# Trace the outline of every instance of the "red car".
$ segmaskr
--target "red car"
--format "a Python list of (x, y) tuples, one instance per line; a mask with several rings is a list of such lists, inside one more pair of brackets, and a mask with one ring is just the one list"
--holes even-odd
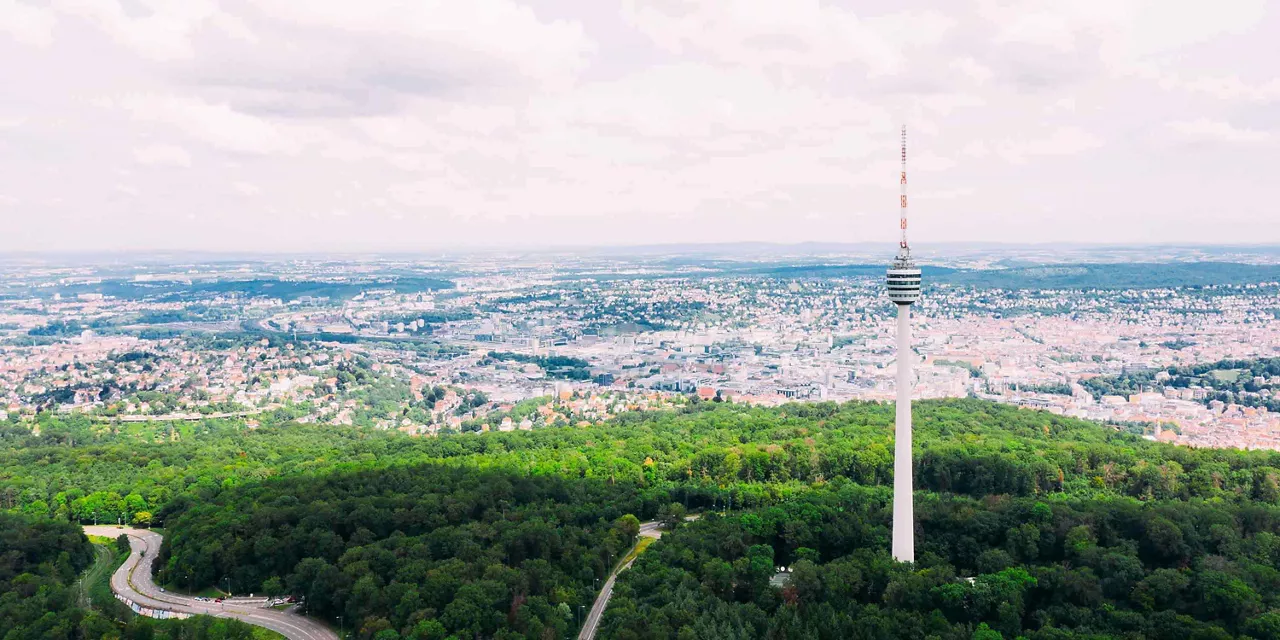
[(223, 602), (223, 598), (217, 598), (213, 601), (216, 603), (221, 603)]

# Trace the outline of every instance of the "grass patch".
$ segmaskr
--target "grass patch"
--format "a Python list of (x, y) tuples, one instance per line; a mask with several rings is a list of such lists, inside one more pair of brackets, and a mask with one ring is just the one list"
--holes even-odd
[(94, 550), (96, 555), (94, 564), (85, 574), (82, 580), (82, 589), (84, 589), (84, 597), (93, 608), (105, 616), (116, 620), (127, 621), (133, 616), (132, 610), (116, 599), (111, 589), (110, 578), (129, 556), (117, 552), (114, 546), (115, 541), (111, 540), (104, 544), (95, 544)]
[(214, 587), (206, 587), (194, 592), (187, 592), (185, 584), (169, 582), (158, 585), (168, 592), (195, 597), (204, 597), (213, 599), (218, 598), (224, 598), (228, 595), (221, 590)]
[(620, 562), (620, 566), (625, 566), (627, 563), (633, 561), (641, 553), (658, 539), (645, 536), (640, 538), (640, 539), (632, 549)]
[(251, 632), (249, 636), (253, 640), (284, 640), (284, 636), (276, 632), (238, 620), (218, 618), (207, 616), (199, 615), (185, 620), (150, 620), (153, 627), (158, 631), (157, 636), (163, 635), (168, 638), (216, 638), (233, 637), (242, 638), (246, 636), (228, 632), (227, 626), (235, 623), (242, 628), (248, 628)]
[(114, 551), (100, 542), (94, 542), (93, 550), (94, 554), (94, 562), (83, 574), (77, 584), (77, 600), (80, 607), (85, 608), (91, 607), (90, 589), (91, 585), (102, 580), (103, 575), (110, 576), (109, 570), (114, 561)]
[(189, 595), (209, 598), (224, 598), (228, 597), (228, 594), (221, 590), (213, 587), (207, 587), (194, 593)]
[(1227, 370), (1214, 370), (1209, 373), (1214, 378), (1222, 382), (1233, 383), (1237, 381), (1243, 370), (1241, 369), (1231, 369)]

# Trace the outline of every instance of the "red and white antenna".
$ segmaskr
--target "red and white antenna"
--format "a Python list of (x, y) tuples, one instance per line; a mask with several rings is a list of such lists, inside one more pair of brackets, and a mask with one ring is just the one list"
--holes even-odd
[(901, 166), (900, 189), (900, 224), (901, 232), (900, 245), (902, 255), (909, 255), (909, 249), (907, 237), (907, 229), (908, 225), (907, 218), (908, 209), (907, 186), (907, 174), (906, 170), (907, 162), (906, 131), (904, 124), (901, 130)]

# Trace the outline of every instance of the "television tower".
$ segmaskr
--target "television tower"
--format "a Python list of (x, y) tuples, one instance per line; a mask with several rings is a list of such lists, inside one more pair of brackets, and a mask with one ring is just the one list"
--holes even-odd
[(912, 260), (907, 235), (906, 126), (901, 129), (900, 225), (901, 234), (898, 253), (888, 270), (886, 280), (889, 299), (897, 305), (897, 385), (895, 433), (893, 510), (892, 525), (892, 555), (898, 562), (914, 562), (914, 528), (911, 397), (913, 382), (911, 363), (913, 358), (909, 307), (919, 299), (922, 273)]

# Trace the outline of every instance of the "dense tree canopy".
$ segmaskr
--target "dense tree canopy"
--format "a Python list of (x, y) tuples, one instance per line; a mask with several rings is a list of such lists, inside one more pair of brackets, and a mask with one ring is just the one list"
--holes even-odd
[[(987, 497), (982, 499), (929, 493), (918, 496), (917, 564), (896, 564), (888, 555), (891, 496), (887, 489), (860, 487), (839, 479), (775, 506), (725, 515), (711, 514), (664, 537), (623, 574), (602, 625), (602, 638), (886, 638), (1190, 638), (1275, 637), (1280, 609), (1280, 508), (1267, 506), (1157, 500)], [(769, 584), (778, 565), (792, 569), (782, 587)]]
[[(708, 402), (665, 413), (624, 413), (603, 426), (419, 438), (366, 429), (323, 427), (265, 419), (257, 430), (232, 420), (126, 426), (43, 414), (38, 436), (24, 425), (0, 425), (0, 508), (66, 521), (163, 521), (167, 530), (160, 577), (174, 585), (304, 595), (312, 614), (343, 620), (363, 638), (559, 638), (575, 630), (601, 579), (630, 546), (640, 520), (662, 519), (677, 529), (649, 549), (622, 579), (601, 630), (603, 638), (1064, 637), (1280, 637), (1280, 453), (1182, 448), (1149, 442), (1107, 426), (976, 400), (923, 401), (915, 406), (918, 563), (897, 565), (888, 557), (888, 489), (892, 476), (892, 405), (854, 402), (757, 408)], [(679, 524), (685, 510), (708, 514), (695, 524)], [(794, 568), (789, 576), (771, 582), (776, 565)]]
[[(122, 426), (46, 415), (39, 437), (21, 425), (0, 425), (0, 509), (21, 509), (80, 521), (132, 519), (139, 505), (154, 514), (180, 494), (207, 501), (224, 489), (273, 477), (435, 462), (520, 470), (529, 474), (594, 478), (670, 488), (687, 506), (748, 505), (770, 502), (804, 484), (841, 477), (866, 485), (886, 484), (892, 475), (892, 406), (884, 403), (794, 404), (774, 409), (703, 403), (679, 412), (622, 414), (606, 425), (586, 428), (552, 428), (513, 433), (465, 434), (423, 439), (374, 430), (267, 422), (255, 431), (228, 420)], [(1280, 452), (1184, 448), (1154, 443), (1093, 423), (976, 400), (917, 402), (915, 414), (917, 488), (979, 496), (990, 494), (1034, 495), (1061, 492), (1079, 496), (1126, 495), (1141, 498), (1218, 498), (1276, 503), (1280, 496)]]
[(0, 638), (67, 637), (75, 631), (78, 620), (66, 614), (75, 610), (76, 598), (71, 586), (78, 573), (89, 565), (93, 556), (90, 544), (79, 528), (67, 523), (0, 513)]
[(271, 481), (226, 491), (209, 503), (170, 505), (175, 512), (161, 557), (161, 576), (179, 584), (228, 584), (240, 592), (288, 591), (303, 598), (310, 613), (333, 619), (341, 615), (370, 637), (440, 637), (437, 631), (448, 631), (457, 637), (558, 638), (577, 623), (574, 614), (594, 597), (594, 580), (606, 575), (609, 562), (630, 546), (639, 526), (633, 513), (654, 512), (659, 501), (636, 484), (574, 479), (427, 465)]

